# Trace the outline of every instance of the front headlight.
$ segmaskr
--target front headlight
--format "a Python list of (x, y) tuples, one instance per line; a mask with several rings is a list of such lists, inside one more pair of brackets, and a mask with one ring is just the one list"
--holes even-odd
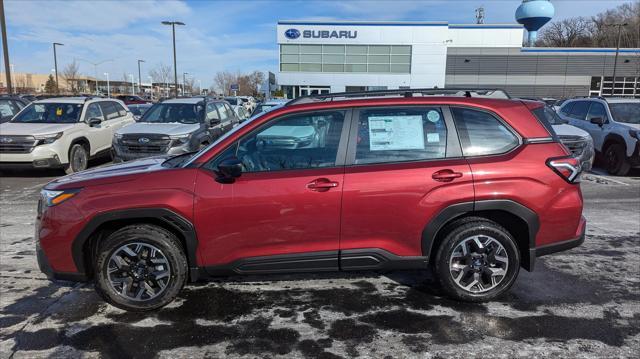
[(79, 193), (80, 189), (73, 189), (56, 191), (44, 189), (41, 192), (42, 199), (44, 204), (48, 207), (54, 206), (59, 204), (73, 197)]
[(172, 145), (173, 147), (183, 145), (189, 142), (190, 134), (183, 134), (185, 135), (181, 135), (169, 136), (172, 141)]
[(36, 145), (49, 144), (53, 143), (54, 142), (58, 139), (62, 137), (63, 133), (64, 132), (58, 132), (60, 133), (55, 133), (43, 135), (38, 135), (34, 136), (37, 141)]
[(115, 139), (122, 139), (123, 135), (120, 133), (115, 133), (114, 135)]

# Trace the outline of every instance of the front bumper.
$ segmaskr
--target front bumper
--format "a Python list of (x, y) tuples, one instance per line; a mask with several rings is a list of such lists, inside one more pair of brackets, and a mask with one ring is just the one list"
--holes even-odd
[(115, 162), (129, 161), (138, 159), (158, 156), (173, 155), (177, 155), (189, 152), (191, 152), (189, 143), (180, 146), (170, 147), (166, 150), (161, 152), (136, 152), (127, 150), (117, 143), (112, 143), (112, 157)]
[(36, 159), (31, 161), (25, 162), (19, 162), (9, 161), (11, 162), (0, 161), (0, 168), (5, 169), (17, 169), (52, 168), (59, 168), (64, 167), (57, 155), (52, 156), (54, 157)]
[(630, 163), (633, 168), (639, 168), (640, 166), (640, 140), (637, 140), (636, 143), (635, 148), (629, 160)]
[(79, 273), (55, 272), (50, 265), (48, 260), (38, 241), (36, 243), (36, 249), (37, 261), (40, 271), (46, 275), (49, 280), (61, 280), (79, 282), (83, 282), (88, 280), (85, 274)]

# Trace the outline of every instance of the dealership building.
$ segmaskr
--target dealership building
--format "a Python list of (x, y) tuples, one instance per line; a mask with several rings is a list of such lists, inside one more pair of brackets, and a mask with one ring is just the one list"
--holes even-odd
[(620, 96), (640, 97), (640, 49), (620, 49), (617, 61), (615, 88), (612, 80), (616, 50), (607, 48), (557, 48), (523, 47), (524, 28), (519, 24), (451, 24), (444, 22), (279, 21), (277, 27), (277, 40), (279, 47), (279, 64), (278, 83), (288, 98), (320, 93), (390, 89), (448, 87), (481, 88), (502, 88), (513, 96), (524, 97), (567, 97), (612, 94)]

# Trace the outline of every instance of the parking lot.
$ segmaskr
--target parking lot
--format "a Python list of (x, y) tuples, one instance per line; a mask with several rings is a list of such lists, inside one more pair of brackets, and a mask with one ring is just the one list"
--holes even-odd
[(591, 174), (585, 176), (582, 186), (586, 204), (584, 213), (589, 222), (585, 245), (569, 251), (541, 258), (535, 272), (522, 271), (515, 285), (500, 301), (484, 304), (465, 304), (444, 299), (431, 284), (428, 273), (414, 272), (324, 274), (320, 275), (231, 278), (190, 286), (183, 291), (178, 301), (155, 313), (145, 314), (128, 313), (105, 304), (95, 293), (91, 284), (55, 283), (47, 281), (37, 268), (34, 252), (33, 226), (39, 189), (60, 172), (8, 172), (0, 180), (0, 356), (17, 358), (38, 356), (169, 357), (218, 357), (225, 356), (276, 357), (282, 355), (315, 358), (344, 357), (488, 357), (581, 357), (634, 357), (640, 349), (640, 255), (637, 250), (640, 237), (640, 178), (636, 172), (631, 177), (613, 177)]

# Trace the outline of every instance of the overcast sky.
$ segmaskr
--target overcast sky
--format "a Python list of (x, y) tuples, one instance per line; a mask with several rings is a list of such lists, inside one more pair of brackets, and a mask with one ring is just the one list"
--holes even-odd
[[(482, 5), (485, 9), (485, 23), (515, 23), (514, 14), (520, 0), (434, 1), (357, 1), (339, 0), (309, 1), (169, 1), (147, 0), (112, 1), (48, 1), (4, 0), (8, 29), (10, 57), (16, 72), (49, 73), (53, 67), (52, 42), (65, 43), (58, 50), (59, 70), (76, 58), (83, 74), (94, 75), (94, 66), (89, 64), (110, 60), (98, 66), (98, 75), (109, 72), (110, 78), (121, 80), (124, 73), (137, 75), (137, 59), (144, 59), (142, 78), (146, 80), (149, 69), (161, 63), (172, 65), (171, 28), (160, 24), (164, 20), (183, 21), (187, 26), (177, 28), (178, 76), (185, 72), (202, 81), (202, 86), (209, 86), (215, 73), (220, 70), (243, 71), (277, 71), (276, 24), (278, 20), (381, 20), (446, 21), (453, 23), (475, 23), (474, 9)], [(555, 0), (556, 19), (577, 16), (589, 16), (630, 1), (604, 0)]]

